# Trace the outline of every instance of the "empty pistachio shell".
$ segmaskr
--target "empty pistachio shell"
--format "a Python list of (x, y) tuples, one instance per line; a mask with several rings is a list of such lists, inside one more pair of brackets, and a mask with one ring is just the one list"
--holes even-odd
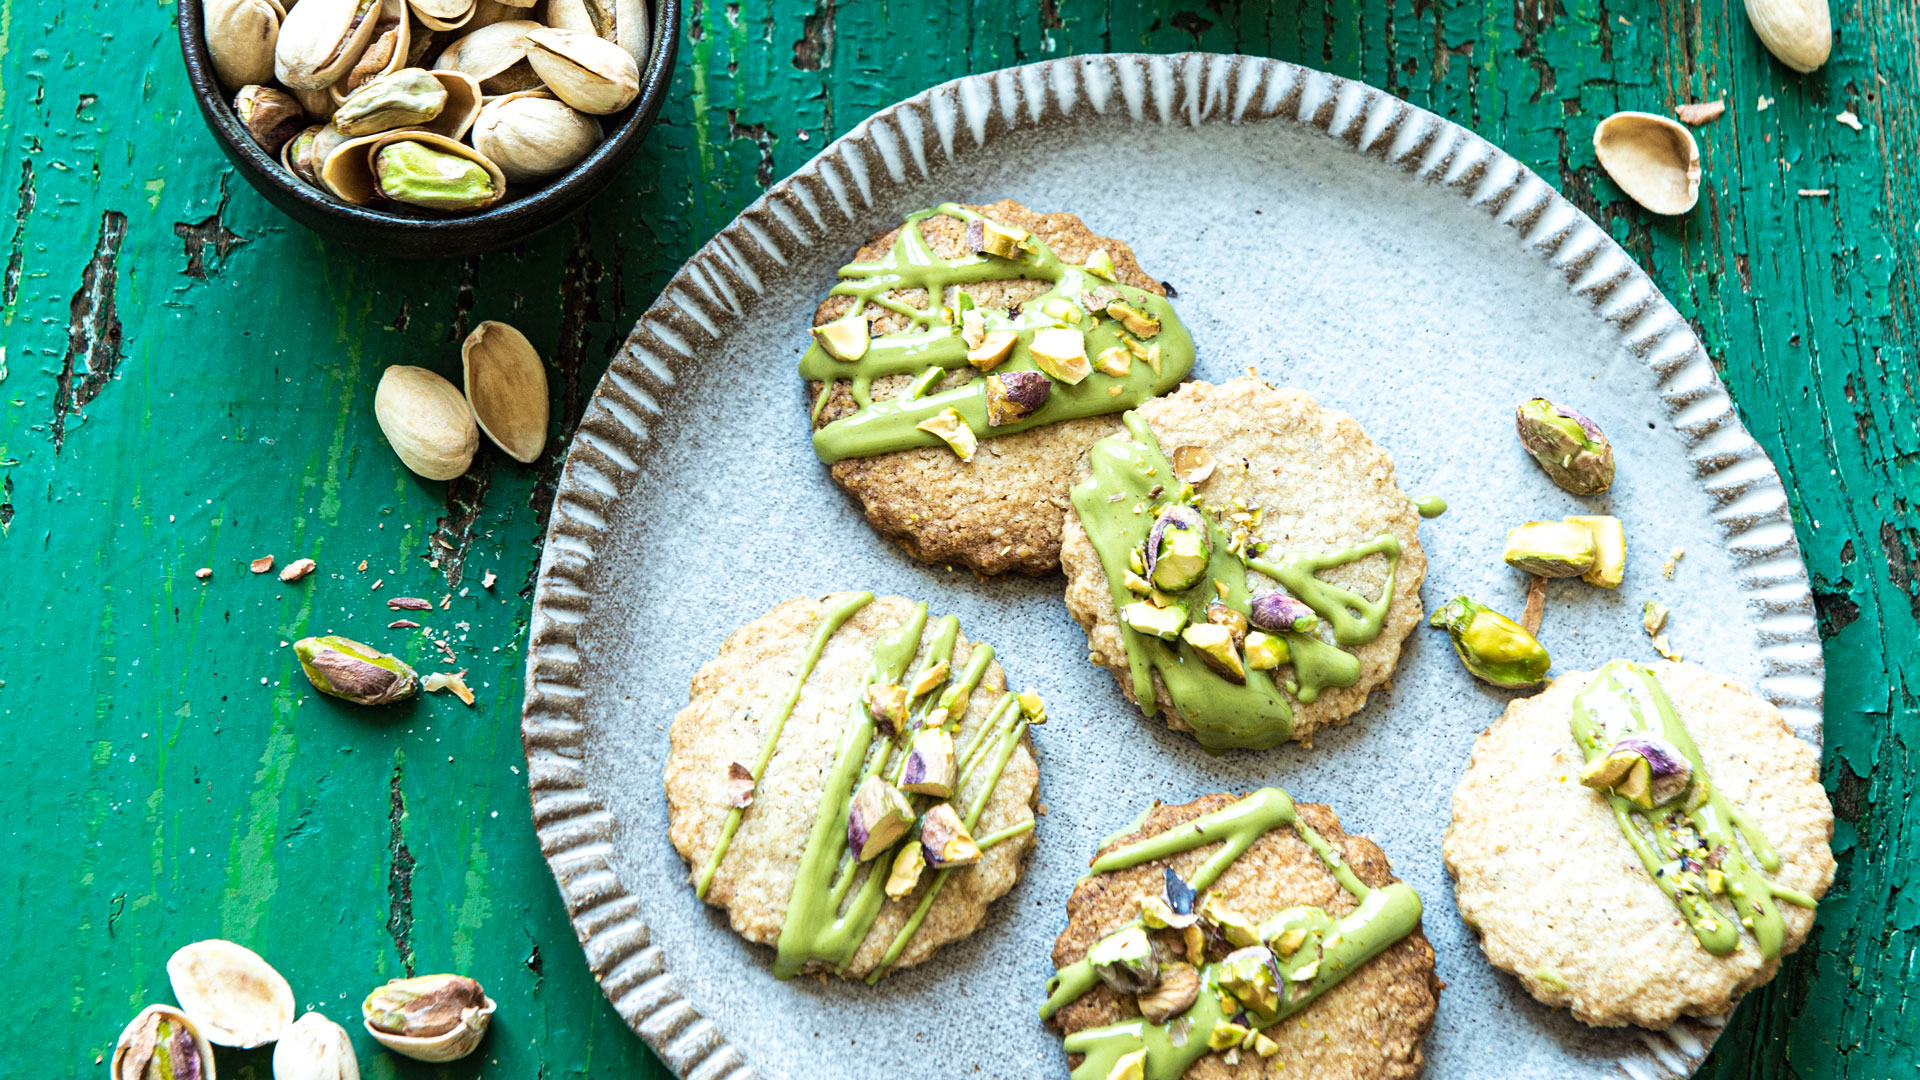
[(441, 31), (458, 29), (466, 25), (473, 16), (477, 0), (407, 0), (414, 13), (424, 25), (431, 29)]
[(483, 106), (471, 132), (474, 146), (496, 163), (510, 182), (522, 183), (537, 180), (566, 170), (585, 158), (599, 143), (603, 134), (599, 122), (563, 103), (544, 91), (526, 91), (495, 98)]
[(647, 7), (643, 0), (548, 0), (547, 22), (552, 27), (589, 33), (615, 43), (630, 53), (638, 65), (644, 66), (650, 54), (651, 44)]
[(1824, 64), (1830, 54), (1833, 37), (1828, 0), (1745, 0), (1745, 10), (1756, 33), (1768, 50), (1785, 65), (1799, 72), (1811, 72)]
[(483, 1038), (496, 1007), (477, 981), (462, 976), (444, 974), (394, 980), (372, 992), (362, 1004), (365, 1029), (381, 1044), (398, 1053), (421, 1061), (440, 1062), (455, 1060), (472, 1052)]
[(307, 1012), (287, 1028), (276, 1045), (272, 1061), (274, 1080), (359, 1080), (360, 1073), (350, 1037), (344, 1028), (317, 1012)]
[(364, 52), (375, 31), (380, 9), (379, 0), (300, 0), (282, 22), (276, 44), (275, 73), (281, 83), (293, 90), (325, 90), (348, 72)]
[(433, 65), (435, 69), (460, 71), (472, 76), (487, 94), (501, 94), (536, 88), (540, 80), (527, 61), (527, 36), (542, 28), (540, 23), (522, 18), (496, 23), (468, 33), (456, 40), (441, 53)]
[(478, 324), (461, 345), (466, 396), (479, 429), (516, 460), (529, 464), (538, 458), (546, 442), (549, 417), (548, 384), (540, 356), (521, 332), (506, 323), (488, 321)]
[(278, 155), (285, 143), (306, 126), (304, 112), (297, 100), (285, 91), (258, 85), (249, 85), (240, 90), (233, 102), (235, 114), (259, 146), (270, 155)]
[(447, 480), (464, 474), (478, 446), (478, 431), (466, 401), (459, 389), (442, 377), (421, 367), (391, 366), (383, 374), (375, 394), (375, 413), (380, 427), (404, 465), (426, 479)]
[(379, 194), (392, 201), (429, 210), (456, 211), (481, 209), (500, 200), (505, 194), (505, 179), (496, 166), (472, 147), (425, 131), (401, 131), (390, 133), (371, 149), (368, 159)]
[(617, 112), (632, 102), (639, 93), (639, 69), (632, 55), (618, 45), (593, 35), (571, 30), (541, 29), (526, 34), (527, 59), (537, 74), (562, 101), (587, 114), (602, 115)]
[(1665, 216), (1689, 212), (1697, 203), (1700, 178), (1700, 160), (1697, 145), (1689, 129), (1674, 119), (1650, 113), (1625, 111), (1607, 117), (1596, 127), (1593, 138), (1596, 157), (1608, 174), (1630, 198), (1648, 210)]
[(479, 115), (483, 102), (483, 94), (477, 81), (466, 73), (448, 70), (435, 70), (430, 73), (440, 82), (447, 95), (446, 105), (438, 116), (421, 126), (425, 130), (456, 140), (464, 138)]
[(420, 680), (412, 667), (398, 658), (360, 642), (338, 635), (302, 638), (293, 646), (304, 673), (315, 688), (323, 693), (360, 705), (383, 705), (414, 698), (419, 692)]
[(180, 948), (168, 961), (166, 967), (172, 988), (181, 1007), (210, 1042), (249, 1049), (275, 1041), (294, 1018), (294, 1000), (286, 980), (260, 956), (241, 945), (220, 939), (207, 939)]
[(373, 79), (348, 96), (341, 104), (331, 121), (341, 133), (351, 137), (425, 124), (439, 116), (446, 106), (448, 94), (441, 82), (425, 69), (405, 68), (394, 73)]
[(216, 76), (224, 86), (233, 89), (249, 84), (264, 84), (274, 77), (275, 44), (284, 12), (276, 0), (205, 0), (202, 7), (205, 40)]
[(120, 1035), (110, 1065), (111, 1080), (215, 1080), (215, 1062), (211, 1046), (198, 1028), (186, 1014), (172, 1006), (155, 1004), (143, 1009)]
[(315, 155), (322, 187), (343, 201), (353, 205), (367, 205), (380, 199), (380, 193), (374, 181), (370, 158), (371, 151), (394, 133), (382, 133), (349, 139), (339, 133), (330, 123), (316, 138)]

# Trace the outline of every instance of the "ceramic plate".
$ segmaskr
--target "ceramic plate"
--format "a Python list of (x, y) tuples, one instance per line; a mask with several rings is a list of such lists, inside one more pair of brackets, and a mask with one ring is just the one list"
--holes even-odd
[[(1777, 471), (1746, 432), (1691, 329), (1609, 236), (1519, 162), (1462, 128), (1360, 83), (1261, 58), (1193, 54), (1073, 57), (954, 81), (880, 112), (767, 194), (691, 259), (642, 319), (586, 410), (558, 493), (535, 596), (523, 729), (537, 830), (592, 969), (618, 1012), (682, 1077), (1066, 1077), (1060, 1043), (1035, 1017), (1067, 894), (1099, 839), (1147, 804), (1272, 784), (1337, 809), (1349, 830), (1373, 836), (1422, 896), (1445, 990), (1427, 1050), (1430, 1076), (1686, 1076), (1712, 1043), (1715, 1022), (1686, 1022), (1665, 1033), (1590, 1029), (1537, 1003), (1487, 964), (1457, 914), (1439, 850), (1451, 793), (1476, 738), (1509, 698), (1469, 680), (1438, 630), (1410, 637), (1392, 690), (1313, 747), (1211, 757), (1126, 704), (1110, 675), (1087, 664), (1085, 636), (1062, 606), (1063, 579), (988, 581), (911, 561), (869, 529), (810, 452), (804, 388), (794, 372), (814, 306), (858, 244), (927, 204), (1012, 197), (1038, 209), (1076, 211), (1097, 232), (1129, 241), (1144, 268), (1168, 281), (1199, 348), (1194, 377), (1222, 382), (1249, 367), (1351, 414), (1394, 456), (1403, 490), (1446, 497), (1452, 511), (1422, 527), (1428, 609), (1461, 591), (1517, 613), (1525, 586), (1497, 557), (1506, 528), (1520, 520), (1594, 511), (1622, 516), (1634, 547), (1619, 593), (1557, 582), (1543, 632), (1560, 670), (1586, 669), (1617, 655), (1652, 659), (1637, 613), (1646, 598), (1672, 605), (1674, 648), (1777, 702), (1802, 737), (1818, 740), (1823, 677), (1812, 603)], [(697, 667), (732, 629), (790, 596), (860, 588), (924, 599), (997, 648), (1014, 684), (1042, 689), (1054, 719), (1035, 733), (1048, 812), (1026, 874), (979, 934), (882, 983), (771, 979), (770, 950), (745, 944), (694, 897), (667, 833), (661, 771), (669, 724)], [(1536, 394), (1571, 403), (1593, 416), (1616, 442), (1620, 471), (1611, 496), (1579, 501), (1552, 486), (1515, 443), (1511, 408)], [(1671, 580), (1661, 563), (1684, 550)]]

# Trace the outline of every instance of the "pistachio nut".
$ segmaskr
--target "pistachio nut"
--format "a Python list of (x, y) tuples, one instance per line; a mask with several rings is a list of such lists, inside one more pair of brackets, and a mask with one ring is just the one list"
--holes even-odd
[(1120, 994), (1141, 994), (1152, 990), (1160, 980), (1160, 969), (1153, 944), (1141, 926), (1129, 926), (1094, 943), (1087, 952), (1087, 959), (1099, 980)]
[(393, 366), (386, 369), (376, 390), (374, 404), (376, 419), (399, 458), (408, 468), (427, 479), (448, 480), (465, 473), (478, 446), (479, 434), (466, 400), (455, 386), (434, 372), (414, 366)]
[(311, 151), (312, 165), (317, 181), (324, 185), (323, 169), (326, 163), (335, 151), (349, 140), (328, 122), (315, 135)]
[(272, 1060), (273, 1080), (359, 1080), (360, 1073), (350, 1037), (344, 1028), (317, 1012), (308, 1012), (295, 1021), (284, 1031), (275, 1048)]
[(341, 103), (332, 120), (333, 125), (344, 135), (354, 137), (406, 127), (420, 126), (440, 115), (446, 105), (448, 94), (441, 82), (425, 69), (405, 68), (396, 72), (373, 79), (353, 92)]
[(309, 681), (318, 691), (356, 704), (379, 705), (410, 699), (418, 695), (419, 681), (414, 669), (398, 658), (343, 636), (306, 637), (295, 643), (296, 654)]
[(277, 156), (285, 143), (306, 126), (304, 112), (297, 100), (285, 91), (258, 85), (247, 85), (239, 91), (233, 102), (235, 114), (257, 144), (269, 155)]
[(584, 159), (601, 142), (602, 132), (599, 122), (563, 103), (546, 92), (530, 91), (501, 96), (484, 104), (471, 132), (473, 145), (496, 163), (509, 182), (526, 183), (565, 171)]
[(537, 74), (560, 99), (583, 113), (602, 115), (617, 112), (631, 103), (639, 94), (639, 69), (634, 57), (615, 43), (578, 31), (543, 28), (526, 34), (527, 59)]
[(277, 0), (204, 0), (202, 8), (205, 41), (217, 78), (224, 87), (236, 88), (250, 84), (263, 84), (273, 79), (275, 44), (284, 12)]
[(486, 94), (502, 94), (536, 88), (540, 81), (527, 60), (527, 38), (530, 33), (542, 29), (541, 24), (530, 20), (517, 19), (499, 22), (468, 33), (456, 40), (441, 53), (433, 64), (434, 69), (460, 71), (473, 77)]
[(324, 91), (348, 72), (365, 51), (377, 27), (381, 5), (379, 0), (302, 0), (289, 11), (280, 28), (275, 51), (275, 75), (288, 89)]
[(396, 1052), (419, 1061), (439, 1062), (455, 1060), (472, 1052), (483, 1038), (496, 1007), (476, 980), (459, 975), (437, 974), (392, 981), (369, 994), (362, 1006), (365, 1028), (378, 1042)]
[(415, 16), (429, 29), (443, 31), (462, 28), (471, 20), (477, 7), (476, 0), (407, 0)]
[(1604, 170), (1632, 200), (1655, 214), (1678, 215), (1692, 210), (1697, 203), (1701, 172), (1698, 146), (1688, 128), (1674, 119), (1656, 114), (1624, 110), (1608, 116), (1596, 126), (1593, 137), (1594, 154)]
[(120, 1035), (110, 1063), (111, 1080), (215, 1080), (215, 1063), (211, 1046), (193, 1022), (182, 1011), (171, 1006), (155, 1004), (144, 1008)]
[(314, 122), (328, 122), (336, 109), (338, 103), (331, 88), (315, 90), (305, 90), (297, 89), (289, 91), (300, 104), (307, 116)]
[(541, 358), (523, 333), (506, 323), (484, 320), (466, 337), (461, 349), (465, 395), (479, 430), (517, 461), (530, 464), (539, 457), (546, 443), (550, 416), (547, 377)]
[(403, 3), (399, 14), (389, 14), (384, 8), (367, 48), (343, 77), (329, 88), (330, 97), (342, 102), (355, 91), (377, 78), (390, 74), (407, 66), (407, 58), (410, 51), (412, 21), (406, 18)]
[(319, 182), (317, 170), (318, 160), (315, 153), (319, 134), (326, 128), (316, 125), (307, 128), (286, 142), (282, 148), (280, 157), (283, 167), (306, 183), (317, 186)]
[(644, 0), (548, 0), (547, 22), (555, 28), (590, 33), (619, 45), (632, 55), (637, 65), (644, 66), (650, 54), (651, 45), (647, 7)]
[(1590, 532), (1594, 540), (1595, 556), (1593, 564), (1582, 576), (1582, 580), (1591, 585), (1609, 589), (1617, 589), (1623, 581), (1626, 558), (1626, 540), (1623, 523), (1616, 517), (1604, 515), (1570, 516), (1564, 521), (1582, 526)]
[(1557, 485), (1574, 494), (1587, 495), (1605, 492), (1611, 486), (1615, 470), (1613, 449), (1610, 442), (1594, 422), (1578, 412), (1544, 398), (1535, 398), (1518, 405), (1515, 416), (1516, 430), (1522, 445)]
[(1592, 531), (1578, 523), (1562, 521), (1525, 522), (1507, 533), (1503, 562), (1525, 573), (1548, 578), (1575, 577), (1585, 574), (1595, 563), (1596, 545)]
[(1833, 36), (1828, 0), (1745, 0), (1745, 10), (1755, 32), (1770, 53), (1793, 70), (1804, 73), (1811, 72), (1825, 63), (1831, 51)]
[(1161, 966), (1159, 981), (1152, 989), (1138, 995), (1136, 1004), (1145, 1018), (1151, 1023), (1165, 1023), (1186, 1011), (1197, 999), (1200, 983), (1198, 971), (1191, 963), (1171, 962)]
[(481, 209), (504, 197), (505, 181), (495, 166), (471, 147), (428, 132), (392, 132), (370, 151), (369, 162), (377, 192), (391, 201), (432, 210), (453, 211)]
[(262, 1046), (275, 1041), (294, 1018), (293, 995), (286, 980), (256, 953), (231, 941), (209, 939), (183, 946), (169, 958), (166, 968), (173, 991), (182, 1008), (208, 1040), (219, 1045), (247, 1048)]
[(1468, 671), (1477, 678), (1502, 688), (1524, 688), (1539, 684), (1551, 664), (1547, 650), (1521, 625), (1465, 596), (1457, 596), (1433, 613), (1430, 625), (1448, 630), (1457, 654)]

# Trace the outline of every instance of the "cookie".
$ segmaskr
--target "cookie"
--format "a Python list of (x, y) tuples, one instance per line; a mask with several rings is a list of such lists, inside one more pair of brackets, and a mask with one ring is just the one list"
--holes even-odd
[[(673, 720), (665, 776), (670, 840), (688, 864), (697, 894), (726, 911), (733, 929), (749, 941), (775, 947), (774, 973), (780, 977), (816, 971), (876, 979), (890, 969), (914, 965), (985, 924), (993, 901), (1013, 886), (1032, 847), (1038, 771), (1026, 728), (1044, 715), (1005, 691), (1005, 676), (990, 647), (959, 636), (955, 618), (929, 620), (924, 605), (860, 592), (788, 601), (733, 633), (693, 679), (688, 704)], [(830, 892), (841, 873), (851, 873), (837, 912)], [(850, 844), (865, 860), (839, 865)]]
[[(832, 294), (818, 306), (814, 321), (818, 328), (868, 316), (873, 349), (856, 362), (840, 362), (817, 344), (801, 362), (814, 410), (815, 445), (836, 483), (856, 497), (873, 527), (924, 563), (968, 566), (982, 575), (1052, 573), (1059, 565), (1061, 518), (1078, 459), (1094, 440), (1117, 429), (1117, 413), (1178, 383), (1192, 366), (1193, 345), (1167, 303), (1165, 286), (1143, 271), (1124, 242), (1096, 235), (1073, 213), (1041, 213), (1006, 199), (983, 207), (946, 207), (872, 239), (842, 274), (847, 289), (851, 270), (886, 259), (903, 237), (923, 239), (932, 259), (987, 265), (944, 287), (931, 324), (919, 322), (886, 304), (927, 312), (930, 291), (902, 280), (863, 305), (860, 297)], [(1086, 365), (1112, 345), (1131, 342), (1141, 357), (1122, 373), (1111, 362), (1070, 383), (1073, 373), (1034, 383), (1048, 395), (1034, 414), (991, 423), (979, 394), (989, 375), (1036, 371), (1029, 345), (1040, 327), (1083, 329)], [(983, 320), (975, 331), (1012, 327), (1016, 339), (1002, 360), (968, 359), (961, 328), (938, 316), (959, 306), (963, 289)], [(916, 408), (932, 418), (953, 403), (969, 429), (959, 436), (978, 443), (967, 460), (933, 435), (904, 420), (890, 429), (872, 422), (889, 409)], [(880, 362), (884, 348), (949, 337), (945, 374), (917, 400), (904, 397), (930, 363), (919, 352), (892, 368)], [(967, 236), (971, 222), (951, 214), (971, 215), (1030, 237), (1031, 251), (1016, 251), (1013, 259), (975, 254)], [(1158, 322), (1133, 324), (1147, 336), (1134, 336), (1105, 314), (1110, 295)], [(902, 372), (870, 378), (870, 400), (879, 410), (864, 409), (859, 374), (868, 370)], [(1076, 306), (1047, 314), (1042, 297), (1065, 297)], [(1090, 258), (1105, 277), (1083, 272)], [(854, 349), (869, 348), (856, 334)]]
[[(1074, 507), (1064, 521), (1062, 556), (1068, 609), (1089, 635), (1089, 660), (1111, 670), (1130, 699), (1164, 715), (1171, 728), (1190, 731), (1209, 749), (1269, 747), (1290, 738), (1310, 747), (1314, 731), (1346, 721), (1393, 674), (1405, 636), (1419, 623), (1426, 558), (1418, 540), (1419, 512), (1395, 483), (1392, 459), (1346, 414), (1320, 406), (1308, 394), (1245, 376), (1216, 386), (1196, 381), (1133, 411), (1142, 429), (1098, 443), (1071, 494)], [(1177, 591), (1166, 573), (1148, 581), (1142, 549), (1157, 518), (1183, 506), (1199, 510), (1215, 539), (1202, 581)], [(1211, 616), (1232, 625), (1234, 647), (1216, 656), (1191, 643)], [(1223, 657), (1229, 669), (1219, 675), (1204, 665)], [(1283, 569), (1282, 581), (1258, 568)], [(1105, 536), (1103, 552), (1088, 523)], [(1268, 596), (1258, 612), (1251, 601)]]
[[(1814, 921), (1814, 910), (1776, 899), (1775, 953), (1772, 957), (1706, 871), (1733, 877), (1727, 852), (1714, 856), (1711, 843), (1694, 865), (1676, 860), (1677, 879), (1713, 905), (1702, 917), (1731, 951), (1716, 956), (1647, 869), (1616, 819), (1608, 792), (1582, 785), (1588, 762), (1571, 729), (1576, 701), (1591, 685), (1596, 696), (1639, 677), (1633, 667), (1617, 662), (1598, 671), (1565, 673), (1536, 696), (1514, 701), (1478, 739), (1468, 769), (1455, 792), (1443, 850), (1463, 919), (1478, 932), (1490, 963), (1516, 976), (1532, 996), (1591, 1025), (1663, 1028), (1682, 1016), (1724, 1015), (1742, 994), (1772, 978), (1782, 957), (1801, 945)], [(1834, 817), (1818, 776), (1818, 752), (1793, 735), (1775, 707), (1728, 679), (1691, 664), (1662, 662), (1645, 667), (1663, 690), (1711, 781), (1706, 791), (1751, 820), (1779, 854), (1778, 870), (1749, 865), (1763, 883), (1747, 895), (1777, 886), (1817, 900), (1832, 882), (1835, 866), (1829, 847)], [(1672, 798), (1650, 814), (1656, 821), (1700, 798), (1696, 775), (1679, 795), (1653, 787), (1642, 799)], [(1599, 697), (1580, 698), (1593, 716), (1618, 715), (1599, 711)], [(1607, 736), (1596, 734), (1595, 756), (1608, 757)]]
[[(1279, 789), (1264, 789), (1245, 798), (1220, 793), (1180, 806), (1156, 805), (1125, 835), (1106, 842), (1068, 902), (1068, 923), (1052, 953), (1057, 975), (1046, 1012), (1064, 1036), (1076, 1072), (1104, 1080), (1113, 1064), (1147, 1046), (1146, 1075), (1180, 1075), (1192, 1080), (1296, 1075), (1344, 1080), (1402, 1080), (1420, 1075), (1424, 1062), (1421, 1042), (1431, 1028), (1442, 984), (1436, 976), (1434, 952), (1421, 931), (1418, 896), (1394, 878), (1386, 856), (1374, 842), (1344, 833), (1334, 812), (1323, 805), (1295, 804)], [(1148, 990), (1137, 968), (1088, 975), (1088, 961), (1110, 960), (1143, 931), (1158, 960)], [(1229, 989), (1228, 1004), (1205, 988), (1187, 996), (1199, 962), (1199, 983)], [(1232, 859), (1211, 883), (1205, 865), (1224, 856)], [(1143, 1018), (1149, 1029), (1144, 1041), (1125, 1034)], [(1323, 841), (1332, 859), (1317, 853), (1311, 840)], [(1235, 841), (1248, 844), (1233, 858)]]

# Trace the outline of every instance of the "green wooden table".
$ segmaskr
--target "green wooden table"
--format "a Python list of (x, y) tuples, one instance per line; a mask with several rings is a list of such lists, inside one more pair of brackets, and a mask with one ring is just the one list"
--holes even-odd
[[(366, 1076), (663, 1077), (591, 981), (532, 835), (517, 728), (529, 592), (553, 485), (571, 427), (615, 347), (680, 261), (771, 183), (877, 108), (952, 76), (1084, 51), (1208, 49), (1274, 55), (1373, 83), (1474, 128), (1527, 162), (1611, 230), (1698, 328), (1750, 427), (1786, 476), (1828, 647), (1826, 782), (1837, 808), (1840, 874), (1810, 945), (1738, 1011), (1705, 1074), (1716, 1077), (1912, 1077), (1920, 1063), (1920, 808), (1912, 775), (1920, 764), (1920, 507), (1915, 271), (1920, 239), (1920, 30), (1911, 0), (1841, 0), (1834, 60), (1812, 77), (1794, 76), (1763, 53), (1734, 0), (1343, 0), (1203, 3), (692, 0), (672, 99), (625, 178), (588, 215), (518, 250), (463, 262), (403, 264), (326, 246), (272, 209), (228, 169), (190, 101), (175, 42), (174, 0), (0, 0), (0, 175), (7, 249), (0, 313), (0, 738), (4, 738), (0, 921), (15, 1033), (0, 1043), (0, 1076), (100, 1075), (120, 1027), (145, 1002), (169, 999), (162, 965), (177, 945), (216, 934), (252, 944), (289, 976), (300, 1002), (348, 1023), (371, 985), (407, 971), (468, 971), (501, 1002), (485, 1052), (445, 1070), (403, 1063), (360, 1039)], [(485, 449), (467, 476), (441, 485), (405, 473), (378, 435), (369, 403), (381, 367), (406, 362), (457, 373), (457, 341), (487, 317), (517, 323), (552, 360), (555, 438), (536, 467)], [(1725, 97), (1729, 113), (1701, 131), (1707, 183), (1696, 213), (1655, 221), (1626, 202), (1593, 163), (1590, 129), (1607, 112)], [(431, 667), (450, 649), (480, 697), (472, 709), (445, 695), (377, 714), (342, 707), (309, 691), (286, 642), (324, 631), (364, 637)], [(317, 558), (320, 571), (294, 587), (247, 570), (260, 555)], [(428, 632), (388, 631), (387, 597), (431, 597)], [(222, 1075), (267, 1077), (267, 1055), (229, 1054)]]

